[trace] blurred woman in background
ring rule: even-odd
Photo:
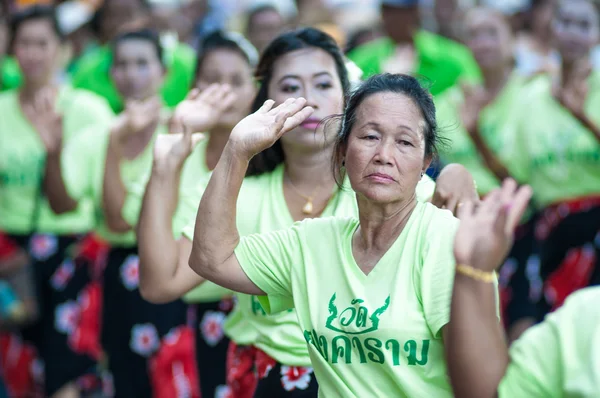
[[[56,67],[60,51],[62,36],[57,24],[54,9],[50,7],[35,6],[15,15],[12,24],[13,50],[23,75],[23,86],[18,90],[8,91],[0,95],[0,228],[20,250],[27,252],[33,267],[41,316],[40,322],[22,333],[26,340],[33,342],[45,366],[44,396],[71,397],[79,394],[74,382],[94,365],[94,358],[73,348],[71,339],[74,328],[73,322],[80,309],[77,298],[90,280],[88,270],[74,261],[82,245],[82,236],[93,228],[93,210],[91,201],[83,201],[74,207],[67,201],[49,203],[47,197],[55,195],[64,196],[65,186],[55,170],[60,170],[61,150],[90,126],[108,126],[113,115],[105,100],[89,93],[58,85],[56,81]],[[23,369],[25,375],[31,369]]]
[[[514,147],[516,143],[515,130],[511,128],[518,113],[519,101],[525,89],[527,78],[516,69],[513,53],[513,37],[508,22],[502,14],[489,8],[474,8],[467,12],[464,21],[465,44],[470,48],[482,72],[483,84],[479,86],[459,85],[449,90],[436,99],[438,119],[441,127],[447,130],[451,144],[441,150],[442,162],[454,162],[464,165],[473,175],[480,195],[484,196],[499,186],[501,181],[511,176],[519,179],[525,168]],[[517,231],[517,239],[500,273],[503,303],[503,318],[511,340],[517,337],[528,326],[535,322],[535,304],[529,299],[530,291],[526,275],[528,261],[533,260],[532,255],[534,247],[532,212],[529,211]]]
[[[597,6],[590,0],[559,0],[555,6],[552,28],[557,48],[561,56],[561,73],[555,79],[545,76],[537,78],[520,101],[515,133],[517,138],[515,158],[523,165],[523,174],[520,181],[532,185],[534,202],[540,208],[540,215],[535,227],[536,238],[540,241],[540,268],[544,292],[539,306],[538,319],[561,305],[569,294],[578,289],[600,283],[600,119],[596,110],[600,104],[600,75],[590,65],[590,51],[597,44],[599,37],[599,24]]]

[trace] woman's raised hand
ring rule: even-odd
[[[212,129],[218,122],[220,117],[226,109],[230,107],[236,99],[236,96],[228,85],[215,84],[210,85],[204,90],[195,89],[191,90],[186,99],[177,106],[171,119],[170,132],[175,133],[181,133],[187,130],[193,133],[206,132]]]
[[[466,202],[458,210],[458,217],[460,221],[460,225],[455,237],[454,246],[454,253],[457,263],[468,265],[480,270],[491,272],[501,265],[512,246],[514,233],[532,195],[532,189],[528,186],[523,186],[517,189],[517,183],[511,179],[506,179],[501,188],[493,191],[477,206],[472,202]]]
[[[305,106],[307,101],[303,98],[294,98],[286,100],[283,104],[273,108],[274,100],[267,100],[259,110],[248,116],[238,123],[231,133],[229,140],[229,144],[235,148],[236,153],[242,155],[249,160],[255,155],[271,146],[284,134],[292,130],[299,125],[313,113],[313,108]]]

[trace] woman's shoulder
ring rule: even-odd
[[[428,236],[439,235],[443,236],[450,235],[454,235],[460,222],[449,210],[439,208],[430,203],[426,202],[427,203],[418,203],[417,211],[419,212],[419,217],[418,221],[419,225],[425,232]]]

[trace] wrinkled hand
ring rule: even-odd
[[[43,143],[47,153],[52,154],[57,153],[62,148],[63,134],[63,118],[57,111],[55,106],[57,95],[57,89],[50,87],[46,87],[39,91],[31,103],[24,105],[23,110],[28,119],[37,131]]]
[[[476,206],[479,202],[479,198],[473,178],[469,171],[464,166],[457,164],[450,164],[442,170],[436,181],[436,187],[431,201],[436,207],[449,210],[456,215],[459,208],[466,202],[473,202]]]
[[[305,98],[292,98],[287,100],[282,104],[274,108],[274,100],[267,100],[259,110],[240,121],[232,131],[228,142],[233,145],[236,152],[249,160],[256,154],[273,145],[283,134],[294,129],[313,113],[313,108],[305,106],[306,102]]]
[[[122,143],[127,138],[141,132],[153,124],[159,122],[162,105],[160,98],[156,97],[152,97],[142,101],[133,100],[126,102],[125,109],[117,118],[113,127],[113,132]]]
[[[489,194],[476,209],[473,202],[466,202],[458,211],[458,216],[461,222],[455,237],[454,246],[454,253],[457,263],[469,265],[477,269],[488,272],[493,271],[502,264],[512,245],[514,232],[523,214],[532,195],[532,189],[528,186],[523,186],[517,190],[517,183],[510,178],[504,181],[501,189],[496,189]]]
[[[464,100],[460,113],[461,121],[465,129],[471,136],[476,132],[481,112],[490,101],[489,96],[485,89],[480,86],[475,86],[464,83],[460,85],[463,92]]]
[[[585,104],[589,91],[588,78],[593,68],[587,59],[579,63],[568,78],[568,80],[560,85],[555,81],[553,88],[553,95],[558,102],[572,113],[577,118],[581,118],[585,116]]]
[[[186,129],[184,133],[164,134],[159,134],[156,139],[154,146],[154,167],[160,170],[179,170],[183,165],[185,161],[198,143],[207,137],[201,133],[192,133]]]
[[[228,85],[213,84],[202,91],[195,89],[191,90],[186,99],[179,104],[175,109],[171,122],[170,132],[181,133],[186,129],[192,132],[205,132],[210,130],[217,124],[220,117],[224,112],[228,108],[235,102],[236,96]]]

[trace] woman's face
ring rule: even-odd
[[[425,121],[420,110],[412,99],[402,94],[384,92],[369,96],[358,106],[355,122],[348,138],[345,150],[345,165],[348,177],[354,192],[372,202],[386,204],[408,200],[415,195],[416,186],[423,172],[428,168],[431,158],[425,158],[425,138],[424,133]]]
[[[117,44],[114,51],[114,57],[112,69],[112,78],[121,96],[127,100],[143,100],[151,97],[157,94],[163,82],[164,70],[153,43],[147,40],[137,39],[128,39]]]
[[[269,98],[280,104],[289,98],[304,97],[307,101],[307,105],[313,107],[314,111],[311,117],[294,130],[284,135],[281,139],[282,144],[289,150],[296,150],[307,151],[320,150],[332,144],[335,139],[335,134],[325,134],[324,125],[319,123],[324,119],[333,115],[340,115],[343,111],[343,90],[334,59],[331,55],[319,48],[307,48],[288,53],[277,60],[274,64],[273,72],[268,89]]]
[[[57,66],[58,58],[60,50],[60,40],[53,27],[52,21],[47,18],[41,18],[39,19],[33,19],[23,22],[18,29],[15,35],[14,46],[14,53],[26,81],[38,85],[48,84]]]
[[[558,1],[552,26],[558,49],[564,62],[572,63],[588,56],[590,51],[598,42],[598,15],[594,6],[591,2],[583,0],[574,0],[564,1]]]
[[[196,87],[202,90],[214,83],[227,84],[236,95],[236,101],[221,115],[218,126],[231,129],[240,121],[249,114],[251,106],[252,100],[255,94],[255,87],[253,83],[253,71],[250,65],[243,55],[234,50],[226,49],[218,49],[210,51],[204,58],[196,81]]]
[[[466,16],[465,21],[466,37],[467,35],[466,43],[471,50],[477,62],[482,69],[486,69],[495,68],[499,65],[505,65],[512,57],[512,37],[509,25],[498,15],[492,12],[485,10],[479,9],[469,12]]]

